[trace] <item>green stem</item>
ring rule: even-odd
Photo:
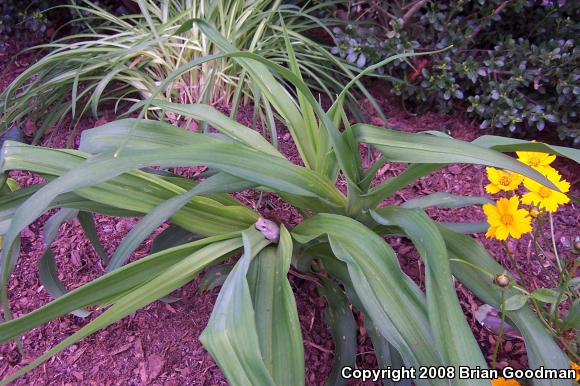
[[[564,272],[565,267],[563,267],[557,250],[555,237],[552,213],[550,211],[549,216],[550,230],[553,250],[558,266],[560,274],[560,278],[565,271]]]
[[[501,311],[501,322],[499,334],[494,350],[493,354],[492,365],[492,369],[495,369],[497,364],[497,357],[499,350],[499,348],[503,339],[503,335],[505,324],[505,288],[502,288]]]
[[[534,258],[536,259],[540,266],[540,268],[542,272],[545,276],[547,278],[551,278],[552,275],[548,272],[544,266],[544,262],[541,261],[539,256],[538,249],[539,247],[541,250],[541,248],[538,241],[538,234],[541,227],[542,220],[540,216],[538,219],[538,226],[536,226],[534,231],[532,235],[532,241],[534,249]],[[543,252],[545,257],[546,256],[544,252],[542,250],[542,254]]]
[[[558,325],[557,323],[559,315],[559,306],[564,296],[564,294],[567,290],[570,282],[572,279],[572,275],[575,273],[580,262],[576,261],[570,273],[567,272],[565,273],[561,283],[561,288],[557,300],[553,305],[552,312],[552,322],[558,331]]]
[[[525,290],[532,291],[530,287],[527,283],[524,276],[519,269],[515,256],[511,252],[508,246],[507,241],[504,241],[504,245],[506,250],[506,252],[510,259],[515,270],[521,281]],[[551,330],[553,330],[550,325],[546,319],[544,315],[544,311],[539,305],[535,299],[530,297],[530,300],[542,322]]]
[[[570,345],[562,338],[559,339],[559,340],[566,350],[570,355],[572,357],[573,361],[577,363],[580,362],[580,357],[576,352],[576,348],[574,347],[570,347]]]
[[[504,241],[504,246],[507,254],[513,266],[514,271],[516,272],[524,286],[527,290],[531,290],[527,283],[524,276],[519,269],[517,262],[514,255],[511,252],[508,245],[507,241]]]

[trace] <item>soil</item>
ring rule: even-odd
[[[227,385],[219,369],[198,339],[208,320],[219,290],[197,293],[198,278],[174,293],[179,300],[170,304],[155,302],[71,347],[16,381],[14,385],[145,385]],[[333,345],[331,336],[324,322],[325,302],[317,293],[315,284],[296,275],[288,275],[296,297],[305,346],[306,379],[308,385],[322,385],[330,372],[333,362]],[[16,317],[48,303],[51,299],[39,281],[37,264],[45,248],[42,235],[43,226],[50,214],[45,214],[22,232],[22,251],[15,271],[9,283],[10,304]],[[104,267],[75,219],[62,225],[57,240],[51,245],[58,264],[59,277],[70,290],[104,274]],[[459,139],[470,140],[487,133],[465,117],[429,113],[419,116],[410,116],[399,108],[396,100],[378,86],[373,92],[389,120],[384,122],[372,114],[368,120],[379,126],[388,126],[407,131],[442,130]],[[69,315],[48,323],[24,335],[22,341],[26,355],[21,357],[14,343],[0,345],[0,379],[26,364],[86,324],[88,320]],[[438,192],[477,196],[485,195],[485,169],[478,166],[451,165],[398,192],[387,203],[398,204],[418,196]],[[510,241],[507,245],[517,258],[517,271],[507,256],[502,243],[479,236],[478,238],[497,259],[513,273],[523,272],[530,289],[555,286],[554,256],[547,252],[544,261],[531,260],[531,237]],[[555,215],[556,243],[563,259],[570,262],[575,258],[570,248],[578,234],[579,212],[576,203],[569,203]],[[99,236],[109,256],[138,219],[95,215]],[[458,294],[467,319],[483,351],[489,359],[495,343],[495,336],[476,322],[474,312],[481,302],[457,282]],[[417,253],[408,241],[400,238],[389,238],[388,242],[396,249],[404,271],[420,284],[424,286],[424,269]],[[271,194],[264,194],[260,210],[263,215],[292,226],[300,222],[301,217],[294,209]],[[34,59],[32,55],[22,56],[16,61],[10,61],[20,47],[14,47],[6,53],[0,55],[0,89],[4,89],[17,75],[31,65]],[[523,341],[505,340],[501,347],[498,367],[509,366],[525,369],[527,362]],[[482,221],[486,219],[479,208],[431,209],[427,212],[438,221]],[[357,367],[376,368],[372,345],[364,330],[360,327]],[[577,165],[559,159],[555,166],[573,185],[571,191],[577,197],[580,192]],[[287,131],[279,125],[278,139],[284,153],[294,162],[299,157]],[[42,140],[41,145],[57,147],[65,145],[69,134],[64,130],[56,130]],[[388,163],[377,173],[376,184],[402,172],[404,165]],[[41,182],[41,178],[27,172],[13,172],[12,176],[23,186]],[[258,195],[250,190],[234,195],[244,204],[255,209]],[[167,225],[163,225],[133,255],[132,260],[147,255],[152,239]],[[251,124],[252,109],[247,107],[240,110],[238,118],[243,124]],[[114,117],[106,117],[98,121],[87,119],[82,122],[81,130],[98,125]],[[176,172],[190,176],[200,173],[198,169],[181,168]]]

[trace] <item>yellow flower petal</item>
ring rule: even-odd
[[[500,215],[500,216],[508,212],[509,208],[509,200],[504,198],[500,198],[497,202],[496,204],[497,210]]]
[[[509,198],[508,205],[508,210],[510,213],[514,213],[516,212],[519,205],[519,199],[517,196],[513,196]]]
[[[576,381],[580,381],[580,365],[577,364],[573,362],[570,362],[570,368],[576,371]]]
[[[532,228],[530,223],[529,222],[519,221],[517,222],[515,222],[513,226],[520,235],[528,233],[532,231]],[[519,237],[514,236],[514,237],[519,238]]]
[[[551,155],[547,153],[537,152],[531,152],[519,151],[515,153],[518,155],[518,160],[534,168],[548,166],[556,159],[556,155]]]
[[[513,379],[506,379],[502,377],[499,377],[499,378],[491,380],[491,382],[492,386],[520,386],[520,383],[517,381]]]
[[[520,239],[522,235],[522,232],[519,232],[517,228],[518,227],[513,226],[509,228],[509,235],[514,238],[516,239]]]
[[[497,207],[492,204],[488,203],[487,203],[482,206],[482,208],[487,217],[493,217],[499,219],[499,214],[497,208]]]
[[[536,200],[537,202],[536,195],[534,192],[528,192],[522,196],[522,203],[528,205],[535,204]]]
[[[483,205],[483,210],[487,217],[487,221],[490,226],[486,234],[486,238],[495,238],[499,240],[506,240],[510,235],[518,240],[523,234],[531,232],[531,219],[528,215],[527,211],[523,209],[518,209],[519,203],[519,196],[514,196],[508,199],[502,197],[497,201],[495,206],[491,204],[487,204]]]
[[[485,238],[490,238],[495,237],[497,228],[498,227],[494,227],[490,226],[487,231],[485,236],[487,237]]]
[[[487,167],[486,170],[489,182],[491,183],[486,186],[486,190],[491,194],[494,194],[500,191],[512,191],[517,189],[523,180],[523,176],[513,172],[505,170],[501,170],[490,167]]]
[[[490,194],[496,194],[501,190],[497,187],[498,186],[491,183],[487,185],[486,184],[485,190]]]
[[[504,225],[497,227],[495,238],[499,240],[506,240],[509,234],[509,232],[508,228]]]
[[[567,181],[562,179],[562,176],[554,169],[546,172],[545,175],[549,180],[561,190],[561,192],[548,188],[541,184],[528,178],[524,179],[524,185],[530,192],[523,195],[522,202],[526,204],[533,204],[545,209],[549,212],[555,212],[560,205],[568,203],[570,199],[564,193],[569,191],[570,187],[570,183]]]

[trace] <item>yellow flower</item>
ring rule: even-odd
[[[517,381],[513,379],[506,379],[502,377],[498,377],[500,378],[494,379],[491,382],[492,386],[520,386],[520,383]]]
[[[550,165],[556,158],[555,154],[554,156],[547,153],[537,152],[533,152],[517,151],[518,160],[542,173],[546,172],[544,171],[555,170]]]
[[[509,234],[518,240],[522,235],[532,230],[530,217],[525,209],[518,209],[519,203],[519,199],[516,195],[508,199],[502,197],[497,201],[495,206],[489,203],[483,205],[483,210],[487,217],[487,220],[490,226],[486,234],[486,238],[495,238],[499,240],[506,240]]]
[[[558,172],[554,170],[548,170],[545,175],[549,180],[561,190],[561,192],[548,188],[541,184],[531,179],[527,178],[524,179],[524,186],[530,191],[522,196],[523,204],[532,204],[536,205],[540,208],[544,208],[549,212],[555,212],[558,208],[558,206],[569,202],[570,200],[563,192],[568,192],[571,184],[565,180],[562,180]]]
[[[577,364],[573,362],[570,362],[570,368],[576,371],[576,381],[580,382],[580,365]]]
[[[487,167],[486,169],[488,178],[490,182],[486,187],[486,191],[491,194],[495,194],[501,191],[509,191],[516,190],[524,179],[524,177],[518,174],[513,172],[496,169],[492,167]]]

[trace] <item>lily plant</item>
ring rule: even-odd
[[[136,105],[134,111],[156,108],[206,123],[220,134],[186,131],[167,122],[137,118],[121,119],[83,132],[79,150],[44,148],[6,140],[1,153],[2,172],[25,169],[46,177],[46,183],[17,190],[4,189],[0,201],[0,219],[5,240],[1,256],[1,297],[5,321],[0,324],[0,342],[7,342],[44,323],[71,312],[88,316],[86,307],[97,306],[105,311],[40,357],[2,381],[5,385],[74,343],[187,284],[208,268],[216,269],[228,259],[239,256],[227,271],[210,319],[200,339],[232,385],[301,385],[305,384],[303,342],[294,295],[287,276],[290,267],[314,279],[327,303],[327,320],[335,342],[335,363],[327,384],[343,384],[339,369],[356,364],[356,328],[353,307],[365,315],[364,322],[372,341],[379,366],[436,366],[489,368],[460,305],[454,285],[454,277],[484,302],[501,310],[502,299],[521,292],[517,282],[508,274],[507,285],[498,286],[495,277],[507,271],[469,234],[487,231],[487,223],[444,223],[433,220],[424,212],[425,207],[481,205],[489,201],[440,193],[411,200],[400,206],[380,206],[383,201],[404,187],[451,163],[479,164],[516,173],[552,189],[559,189],[539,172],[504,153],[519,150],[550,153],[580,161],[579,150],[494,136],[483,136],[472,142],[459,141],[439,132],[407,133],[361,123],[350,125],[343,107],[344,98],[358,78],[347,84],[326,112],[303,80],[290,41],[286,36],[289,69],[253,53],[239,50],[210,25],[197,19],[193,23],[221,53],[195,60],[169,76],[159,88],[159,92],[190,67],[225,58],[234,60],[246,72],[289,130],[302,164],[292,163],[260,133],[203,104],[180,104],[153,97]],[[38,266],[43,283],[56,299],[40,308],[14,319],[8,306],[7,283],[18,259],[19,233],[48,210],[59,208],[44,228],[49,237],[64,220],[77,216],[100,251],[91,215],[142,216],[111,257],[101,253],[108,269],[104,275],[68,293],[59,281],[49,244]],[[523,335],[530,368],[568,369],[570,362],[553,335],[527,305],[504,315]],[[246,189],[274,193],[301,212],[303,221],[292,229],[265,219],[227,194]],[[395,252],[387,241],[391,236],[411,239],[425,265],[425,291],[402,271]],[[156,246],[147,257],[127,263],[129,255],[156,229],[168,220],[174,225],[155,239]],[[206,165],[212,174],[198,181],[152,169]],[[400,174],[372,188],[373,177],[385,162],[405,163],[409,166]],[[416,379],[418,385],[490,385],[490,380],[459,379],[457,371],[450,379]],[[383,156],[365,170],[358,147],[363,144],[377,149]],[[572,380],[533,380],[534,385],[572,385]],[[401,54],[378,63],[377,67],[411,54]],[[337,180],[346,181],[346,194],[337,188]]]

